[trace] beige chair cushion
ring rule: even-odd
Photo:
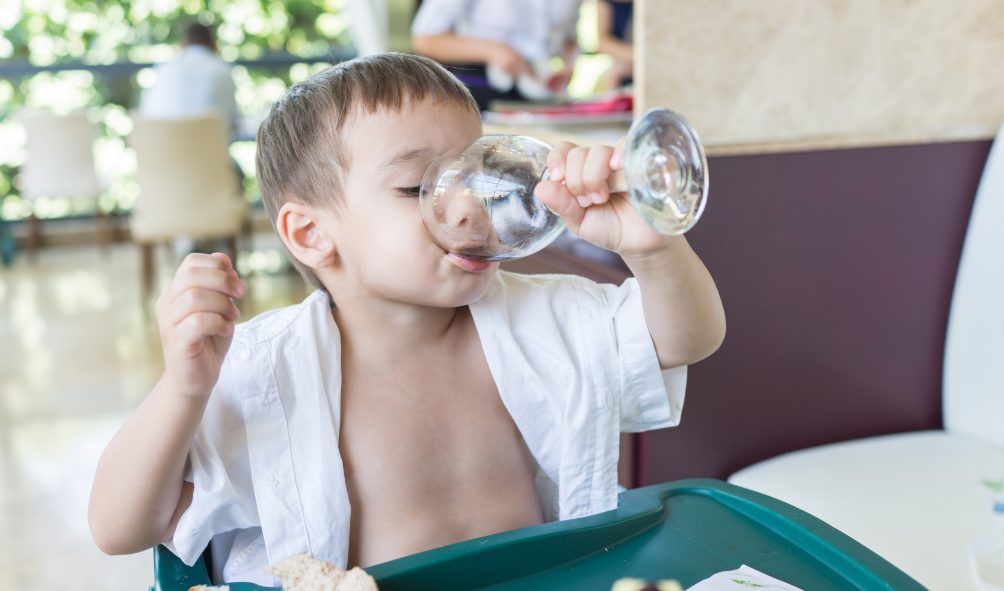
[[[26,110],[19,113],[26,132],[27,159],[21,171],[21,194],[27,199],[50,197],[97,199],[103,191],[104,187],[95,170],[93,147],[96,136],[94,124],[89,120],[85,112],[80,111],[67,115],[57,115]]]
[[[962,591],[982,589],[970,567],[970,543],[990,531],[990,502],[981,481],[1004,478],[1004,448],[983,441],[940,431],[931,431],[883,436],[817,447],[785,454],[743,469],[729,478],[729,482],[772,496],[809,512],[867,546],[932,590]]]
[[[224,124],[218,115],[168,120],[137,117],[133,119],[134,126],[129,141],[137,156],[137,176],[140,192],[131,220],[131,229],[134,239],[141,242],[163,241],[179,236],[196,239],[226,237],[237,234],[247,211],[247,203],[241,196],[235,169],[228,156]]]

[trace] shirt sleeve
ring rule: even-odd
[[[640,289],[636,279],[630,277],[620,286],[605,284],[593,284],[600,294],[613,320],[613,338],[619,370],[619,381],[620,427],[622,432],[639,432],[676,426],[680,422],[686,387],[687,367],[682,366],[665,370],[661,369],[643,311]]]
[[[465,15],[471,0],[424,0],[416,14],[412,26],[412,35],[436,35],[454,31]]]
[[[215,535],[259,525],[250,472],[245,429],[240,402],[228,378],[236,369],[232,354],[225,360],[219,381],[213,391],[192,445],[185,479],[194,485],[191,506],[181,515],[172,538],[164,544],[186,564],[193,565]]]

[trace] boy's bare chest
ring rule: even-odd
[[[380,368],[343,368],[342,418],[340,444],[350,474],[362,471],[369,475],[398,480],[437,474],[443,477],[466,470],[468,463],[482,461],[495,453],[499,445],[513,445],[522,439],[502,401],[486,363],[472,355],[462,359],[414,359]]]
[[[533,482],[534,466],[528,450],[502,400],[479,347],[469,355],[454,359],[417,358],[383,368],[343,367],[342,413],[340,447],[352,509],[350,563],[369,564],[440,545],[540,522],[541,518]]]

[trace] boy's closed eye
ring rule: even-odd
[[[397,187],[396,191],[403,196],[412,197],[418,197],[420,193],[420,186],[416,185],[416,186],[401,187]]]

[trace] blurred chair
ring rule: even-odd
[[[155,245],[168,243],[179,236],[195,240],[224,239],[231,258],[236,259],[238,234],[248,232],[247,218],[248,206],[242,195],[234,165],[229,158],[224,124],[217,115],[180,119],[153,119],[135,116],[129,142],[136,154],[139,197],[132,214],[131,229],[133,239],[141,247],[142,293],[145,302],[152,292],[155,278]]]
[[[872,549],[931,589],[977,590],[981,541],[993,528],[992,521],[1004,519],[1004,507],[993,502],[990,491],[1004,482],[1004,256],[1004,130],[1002,126],[988,158],[970,218],[954,288],[945,343],[942,395],[944,430],[896,434],[826,445],[781,455],[746,468],[730,476],[729,482],[778,498],[820,518]]]
[[[40,198],[60,198],[94,200],[100,244],[106,249],[111,240],[112,230],[110,220],[97,206],[97,201],[105,189],[95,171],[93,145],[96,135],[95,126],[82,111],[67,115],[58,115],[27,110],[18,114],[26,130],[27,146],[27,159],[20,172],[20,186],[22,197],[33,202]],[[33,208],[32,215],[28,218],[29,230],[29,252],[33,256],[42,242],[41,223]]]

